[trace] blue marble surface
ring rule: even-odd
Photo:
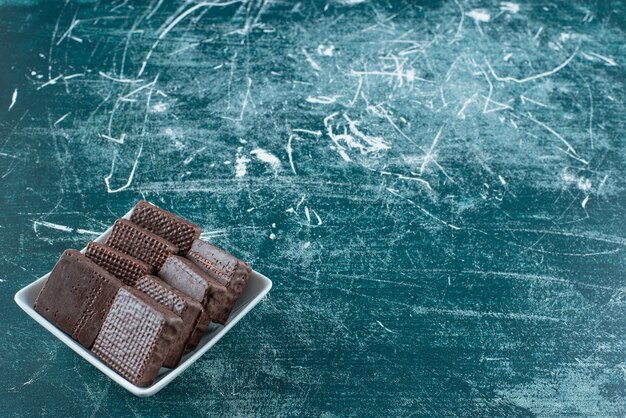
[[[3,319],[0,393],[3,416],[328,416],[622,416],[626,414],[626,282],[624,278],[626,240],[625,125],[625,2],[375,1],[351,0],[334,1],[96,2],[0,1],[0,8],[0,313]],[[205,356],[155,397],[140,400],[117,386],[24,315],[11,300],[17,290],[49,271],[65,247],[81,248],[143,197],[202,225],[203,237],[243,258],[275,282],[271,294]]]

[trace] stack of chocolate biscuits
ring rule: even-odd
[[[251,267],[225,251],[199,239],[201,231],[199,227],[173,214],[142,200],[133,209],[130,220],[117,219],[105,244],[90,242],[84,254],[72,249],[65,251],[50,274],[35,303],[36,311],[91,351],[104,363],[135,385],[150,386],[162,367],[175,368],[186,350],[195,348],[211,322],[225,324],[251,273]]]

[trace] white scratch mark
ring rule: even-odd
[[[387,191],[396,196],[400,197],[419,209],[422,213],[431,218],[445,225],[454,230],[460,230],[461,228],[455,225],[449,223],[434,215],[416,203],[414,201],[403,196],[393,189],[387,187]]]
[[[294,164],[293,160],[292,151],[293,153],[292,144],[292,140],[294,136],[295,135],[290,135],[287,142],[287,147],[286,147],[288,158],[290,165],[291,168],[294,175],[297,175]]]
[[[37,88],[37,90],[39,90],[49,85],[54,85],[60,78],[61,80],[62,75],[61,75],[49,80]]]
[[[153,44],[148,52],[141,65],[138,76],[142,75],[151,56],[160,41],[177,25],[188,16],[197,10],[204,7],[223,7],[238,3],[244,0],[231,0],[233,1],[217,2],[204,2],[196,4],[180,14],[166,27],[162,30],[157,39]]]
[[[466,100],[457,114],[457,118],[458,117],[462,119],[465,119],[466,115],[465,116],[465,111],[468,106],[474,99],[477,95],[477,93],[474,93],[471,97]]]
[[[203,146],[192,153],[190,156],[186,158],[183,162],[184,165],[187,165],[192,162],[195,157],[206,149],[206,146]]]
[[[449,45],[450,45],[462,38],[462,31],[465,18],[465,13],[463,8],[458,1],[459,0],[454,0],[455,3],[459,9],[461,14],[460,20],[458,24],[456,32],[453,38],[449,43]]]
[[[551,107],[535,100],[529,98],[521,94],[520,97],[521,100],[524,105],[527,102],[529,102],[545,108],[549,108]]]
[[[429,182],[425,180],[418,177],[411,177],[400,174],[387,171],[378,171],[365,167],[366,168],[372,171],[378,172],[382,175],[392,176],[400,179],[419,182],[425,185],[427,189],[432,190],[433,190]]]
[[[477,317],[481,318],[485,317],[489,318],[502,319],[516,320],[536,322],[537,321],[562,322],[562,319],[540,315],[517,313],[490,312],[459,309],[444,309],[418,306],[413,308],[413,312],[416,314],[431,314],[448,315],[466,317]]]
[[[561,135],[549,126],[542,122],[535,119],[529,112],[528,116],[530,120],[531,120],[551,133],[563,143],[565,144],[569,152],[577,156],[577,152],[575,150],[568,141],[564,139]]]
[[[398,70],[394,72],[386,71],[359,71],[351,70],[350,74],[360,76],[366,75],[370,75],[392,77],[396,77],[401,86],[404,79],[410,82],[416,80],[428,83],[435,83],[431,80],[416,76],[414,68],[403,72]]]
[[[8,112],[9,111],[12,109],[16,102],[18,94],[18,90],[16,87],[15,90],[13,92],[11,102],[8,108]]]
[[[438,131],[434,138],[430,148],[428,152],[426,154],[420,168],[420,175],[422,175],[427,166],[429,162],[433,160],[433,152],[437,144],[439,139],[442,132],[443,126],[441,126]]]
[[[484,97],[485,99],[485,103],[483,109],[483,114],[485,114],[511,108],[509,105],[498,102],[492,99],[493,89],[493,85],[490,79],[482,68],[480,70],[484,76],[488,83],[489,87],[489,93],[488,97]],[[496,104],[497,106],[492,108],[488,108],[490,103]]]
[[[322,132],[318,130],[314,131],[313,130],[301,129],[292,129],[293,132],[298,132],[310,134],[315,136],[318,137],[322,136]]]
[[[53,125],[55,126],[57,125],[68,117],[71,113],[72,112],[69,112],[59,118],[57,121],[55,121]]]
[[[313,213],[317,220],[318,224],[317,225],[319,226],[323,224],[321,223],[323,223],[321,218],[320,217],[314,209],[311,209],[312,214]]]
[[[565,61],[556,67],[551,70],[542,73],[527,77],[523,78],[517,78],[508,76],[504,77],[498,76],[488,61],[486,63],[491,73],[496,80],[501,81],[507,81],[514,82],[520,84],[528,82],[534,80],[552,75],[563,69],[565,67],[574,59],[578,52],[578,46],[573,54],[568,57]]]
[[[303,48],[301,49],[306,58],[307,62],[310,64],[313,69],[317,71],[321,71],[321,69],[319,65],[311,56],[306,50],[307,49]]]
[[[321,104],[328,104],[335,103],[337,98],[342,96],[331,96],[333,97],[325,96],[320,96],[316,97],[307,97],[305,100],[310,103]]]
[[[144,81],[143,79],[131,80],[132,79],[122,78],[117,78],[109,75],[101,71],[100,70],[99,74],[101,77],[114,81],[121,83],[139,83]]]
[[[158,74],[156,79],[151,82],[137,88],[124,96],[120,97],[120,100],[128,99],[129,98],[135,94],[145,89],[153,87],[156,83],[157,82]]]
[[[239,117],[239,120],[242,121],[243,119],[244,112],[248,104],[250,93],[252,83],[252,79],[249,77],[247,77],[247,88],[242,107]]]
[[[120,144],[124,144],[125,135],[123,132],[120,136],[120,138],[115,138],[105,134],[100,134],[101,137],[110,141]]]
[[[81,234],[98,236],[102,234],[103,232],[94,231],[80,228],[77,228],[76,231],[77,233]]]
[[[305,215],[308,223],[310,223],[311,219],[310,217],[310,213],[308,208],[309,207],[305,206],[304,211],[305,211]]]
[[[590,196],[588,195],[586,195],[581,204],[582,208],[586,208],[586,206],[589,200]]]
[[[48,228],[65,232],[72,232],[73,228],[67,226],[49,222],[43,221],[34,221],[33,224],[33,228],[35,233],[39,232],[38,231],[38,227],[41,226]]]
[[[306,197],[306,195],[303,195],[300,200],[296,206],[295,211],[299,210],[299,208],[304,201]]]
[[[397,334],[397,332],[393,331],[385,326],[379,321],[377,320],[376,322],[385,330],[390,333]]]
[[[84,76],[84,74],[82,73],[78,73],[67,76],[63,76],[63,80],[66,81],[75,78]]]
[[[593,58],[596,58],[601,60],[605,62],[607,66],[618,66],[617,62],[612,58],[601,55],[594,52],[590,52],[586,53],[584,52],[582,53],[584,57],[590,60],[593,60]]]
[[[218,229],[220,230],[205,231],[201,233],[200,238],[207,241],[213,239],[211,238],[226,236],[228,235],[228,231],[224,229]]]
[[[352,161],[351,159],[345,151],[345,150],[341,148],[337,150],[342,159],[347,162],[351,162]]]
[[[80,19],[73,19],[69,27],[62,35],[56,43],[56,46],[59,46],[63,40],[67,37],[71,37],[72,30],[80,23]],[[82,40],[79,41],[82,42]]]
[[[110,189],[110,180],[112,176],[115,166],[115,162],[118,154],[115,154],[112,160],[112,164],[110,173],[106,176],[104,178],[105,183],[108,193],[116,193],[126,189],[131,185],[132,181],[142,153],[143,147],[143,143],[141,143],[140,147],[128,178],[126,183],[122,186],[116,189]]]

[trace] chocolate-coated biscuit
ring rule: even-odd
[[[249,265],[225,251],[213,245],[198,239],[195,239],[186,257],[192,261],[201,269],[225,286],[228,290],[228,294],[226,303],[228,315],[229,315],[247,282],[251,273],[251,269]]]
[[[180,316],[183,322],[179,338],[173,344],[163,366],[172,368],[177,366],[179,363],[188,341],[192,334],[196,326],[197,321],[202,311],[202,305],[189,296],[172,287],[157,277],[148,274],[137,281],[135,288],[141,291],[163,306]]]
[[[161,278],[175,288],[187,294],[203,305],[204,312],[190,340],[192,344],[197,344],[211,321],[224,324],[228,318],[225,303],[227,292],[225,287],[210,277],[191,262],[183,257],[170,255],[157,275]]]
[[[181,255],[186,254],[190,247],[193,240],[200,237],[201,228],[194,224],[169,212],[142,200],[137,203],[132,212],[130,219],[134,223],[167,240],[177,246]]]
[[[34,308],[38,313],[87,348],[91,347],[109,311],[111,305],[118,291],[123,285],[118,279],[78,251],[71,249],[65,251],[51,272],[35,303]]]
[[[91,349],[92,353],[113,370],[132,383],[138,386],[148,386],[152,384],[165,360],[171,345],[178,338],[182,325],[182,319],[172,312],[152,300],[146,295],[132,288],[124,287],[119,290],[99,333]]]
[[[115,276],[128,286],[134,286],[140,278],[151,272],[152,268],[147,264],[120,251],[114,249],[106,245],[94,242],[90,242],[87,247],[85,255],[99,265]]]
[[[115,223],[110,234],[106,240],[106,245],[123,252],[144,262],[151,266],[155,272],[159,270],[169,255],[178,253],[178,248],[173,244],[141,227],[125,219],[119,219]]]

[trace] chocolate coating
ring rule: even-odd
[[[195,239],[186,257],[210,276],[225,286],[228,292],[225,304],[228,317],[245,286],[251,274],[251,269],[249,265],[225,251],[213,245],[198,239]]]
[[[177,246],[181,255],[186,254],[190,247],[193,240],[200,237],[201,228],[194,224],[169,212],[142,200],[138,202],[134,208],[130,218],[132,222],[163,238]]]
[[[151,266],[155,271],[159,270],[169,255],[178,253],[178,248],[173,244],[141,227],[125,219],[119,219],[115,223],[111,232],[106,241],[106,245],[123,252],[144,262]]]
[[[172,345],[169,353],[163,365],[165,367],[175,368],[179,363],[188,341],[196,327],[196,324],[202,312],[202,307],[200,303],[194,300],[189,296],[172,287],[157,277],[149,275],[140,278],[134,287],[141,291],[166,308],[178,315],[183,321],[179,337]]]
[[[170,255],[159,272],[159,277],[175,288],[187,294],[203,305],[204,312],[191,338],[191,344],[197,344],[211,321],[224,324],[228,318],[228,314],[224,303],[227,292],[225,287],[211,278],[205,273],[188,260],[183,257]]]
[[[118,291],[123,285],[118,279],[78,251],[71,249],[65,251],[51,272],[35,303],[34,308],[41,315],[87,348],[91,347],[106,317]]]
[[[182,325],[182,319],[172,312],[150,300],[147,296],[134,289],[125,287],[120,289],[114,301],[91,350],[98,358],[123,377],[138,386],[148,386],[152,384],[170,349],[171,344],[176,340]]]
[[[128,286],[134,286],[140,278],[151,272],[152,268],[147,264],[120,251],[114,249],[106,245],[94,242],[90,242],[87,247],[85,255],[99,265],[115,276]]]

